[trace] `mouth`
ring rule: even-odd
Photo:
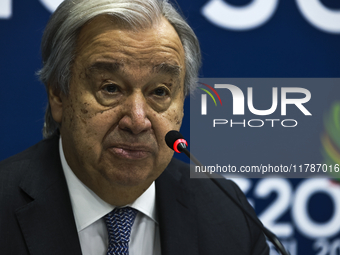
[[[116,146],[110,147],[109,150],[112,153],[116,156],[123,159],[135,160],[139,160],[144,159],[150,156],[151,154],[151,149],[148,147],[147,147],[140,145],[130,146],[132,145],[118,145]]]

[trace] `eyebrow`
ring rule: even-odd
[[[113,60],[115,61],[98,61],[94,63],[89,67],[87,69],[88,71],[97,70],[102,70],[107,71],[113,73],[123,69],[124,65],[124,63],[117,60]],[[163,63],[155,65],[152,68],[152,72],[156,73],[167,74],[168,74],[175,77],[179,77],[181,73],[182,69],[180,66],[164,62]]]
[[[122,68],[125,65],[121,62],[115,61],[98,61],[91,65],[87,70],[91,71],[95,69],[96,70],[104,70],[110,72],[115,72]]]
[[[165,62],[154,66],[153,68],[153,72],[160,73],[169,74],[176,77],[180,76],[182,68],[180,66],[171,64]]]

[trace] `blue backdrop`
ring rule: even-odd
[[[178,5],[197,35],[201,44],[203,59],[203,65],[200,76],[204,78],[219,77],[235,77],[239,78],[250,77],[340,77],[340,2],[336,0],[200,0],[178,0]],[[0,160],[17,153],[41,140],[44,111],[47,101],[45,89],[34,74],[41,67],[40,42],[44,27],[52,11],[60,0],[0,0],[0,97],[1,113]],[[336,215],[340,214],[339,185],[326,179],[236,179],[238,183],[251,201],[264,223],[281,237],[292,254],[340,254],[340,221],[336,221]],[[189,102],[186,102],[185,109],[186,113],[182,129],[183,134],[188,138],[190,129]],[[320,141],[313,146],[320,147],[320,156],[322,156],[322,145]],[[331,100],[336,102],[340,96],[334,94]],[[333,109],[325,108],[325,112]],[[335,144],[333,150],[338,148]]]

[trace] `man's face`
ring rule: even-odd
[[[94,19],[83,27],[78,38],[76,50],[76,56],[72,70],[72,77],[68,96],[60,95],[60,102],[55,103],[55,98],[50,98],[53,117],[56,121],[61,123],[61,133],[64,151],[66,159],[71,168],[81,180],[92,185],[101,185],[103,180],[111,185],[126,186],[147,186],[160,175],[170,161],[173,153],[165,144],[164,137],[169,130],[179,130],[183,118],[184,86],[185,65],[184,60],[184,51],[180,40],[175,30],[165,19],[155,27],[137,32],[119,25],[106,16],[101,16]]]

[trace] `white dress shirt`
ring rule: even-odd
[[[62,148],[62,141],[60,137],[59,148],[62,166],[66,179],[68,187],[75,220],[83,255],[106,255],[108,244],[108,234],[106,225],[103,216],[112,211],[116,207],[107,203],[100,198],[91,190],[77,178],[67,163]],[[131,232],[129,247],[129,255],[161,255],[159,227],[157,220],[155,193],[155,182],[138,198],[134,202],[128,206],[138,210]]]

